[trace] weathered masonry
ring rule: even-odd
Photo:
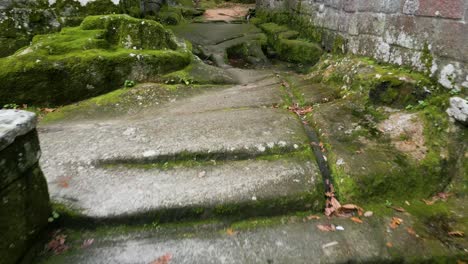
[[[426,72],[437,78],[444,87],[459,90],[468,87],[468,27],[466,23],[468,19],[468,1],[464,0],[300,0],[257,0],[257,7],[258,11],[277,12],[287,12],[292,15],[302,17],[319,30],[321,35],[320,40],[324,47],[331,46],[338,36],[344,39],[341,49],[355,54],[373,57],[379,60],[399,65],[409,66],[418,70]]]
[[[0,263],[15,263],[23,256],[39,233],[47,225],[50,214],[49,194],[46,181],[38,164],[40,149],[36,128],[36,115],[30,112],[15,110],[0,110],[0,236]]]

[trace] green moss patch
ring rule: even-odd
[[[125,15],[110,15],[108,16],[94,16],[86,18],[80,27],[63,29],[60,33],[36,36],[30,46],[19,51],[15,55],[0,59],[0,79],[2,83],[2,89],[0,93],[0,104],[15,103],[23,103],[41,105],[49,104],[54,105],[73,102],[82,99],[98,95],[121,87],[126,79],[141,81],[149,80],[159,75],[186,67],[191,62],[191,56],[189,51],[183,48],[179,48],[171,32],[155,21],[135,19]]]
[[[258,26],[264,31],[268,38],[268,43],[273,49],[281,60],[298,63],[311,64],[315,64],[319,59],[322,53],[321,47],[317,44],[304,39],[296,39],[300,35],[297,31],[293,31],[285,26],[272,23],[266,23]]]
[[[309,120],[318,133],[327,150],[326,154],[340,198],[344,201],[361,202],[400,199],[425,198],[445,189],[461,170],[453,170],[460,153],[450,146],[454,144],[460,146],[464,145],[459,137],[455,137],[450,128],[452,127],[445,112],[449,96],[445,90],[421,73],[413,72],[407,69],[399,69],[389,65],[376,63],[368,59],[355,57],[325,56],[314,68],[308,78],[339,90],[339,98],[333,101],[316,106]],[[405,133],[398,138],[391,137],[388,131],[382,128],[381,123],[396,113],[411,116],[424,127],[414,137],[424,144],[423,148],[419,145],[415,146],[414,139]],[[405,147],[423,154],[417,157],[411,152],[404,151]],[[394,123],[397,128],[405,125],[402,123]]]

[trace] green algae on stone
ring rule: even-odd
[[[95,96],[112,90],[122,85],[125,80],[145,81],[165,73],[186,67],[191,61],[191,54],[184,47],[177,44],[171,32],[155,21],[135,19],[125,15],[109,15],[87,17],[80,27],[63,29],[60,33],[36,36],[30,46],[19,51],[12,56],[0,59],[0,78],[4,87],[0,92],[0,104],[13,103],[22,103],[42,105],[47,104],[53,105],[72,102],[89,97]]]
[[[363,202],[371,198],[377,201],[396,198],[406,199],[427,197],[436,192],[444,190],[454,176],[446,174],[453,165],[449,161],[455,153],[448,151],[449,143],[458,139],[448,134],[449,123],[445,110],[447,108],[448,96],[445,91],[423,74],[404,69],[400,69],[384,64],[378,64],[365,58],[328,56],[323,58],[310,75],[310,78],[328,85],[341,88],[340,99],[316,106],[310,120],[318,132],[328,151],[326,155],[333,174],[339,195],[345,201]],[[423,127],[417,136],[424,144],[423,155],[417,157],[396,147],[395,142],[399,140],[402,144],[410,138],[390,138],[387,131],[381,129],[381,124],[395,113],[399,113],[404,116],[414,116]]]
[[[311,64],[315,64],[319,59],[322,54],[322,48],[315,43],[302,39],[296,39],[300,35],[298,32],[289,30],[289,28],[285,26],[272,23],[266,23],[259,26],[266,34],[268,38],[268,43],[275,51],[280,59],[291,62]]]

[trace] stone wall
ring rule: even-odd
[[[399,65],[406,65],[428,73],[437,78],[444,87],[460,90],[468,87],[468,27],[466,23],[468,19],[468,0],[302,0],[257,0],[257,10],[272,11],[285,11],[298,16],[304,16],[314,26],[328,36],[321,38],[323,47],[331,46],[330,43],[338,34],[346,39],[343,49],[354,54],[373,57],[379,60]]]
[[[0,245],[0,263],[16,263],[23,256],[39,233],[47,224],[51,213],[47,183],[38,164],[40,153],[39,143],[36,128],[36,117],[34,113],[15,110],[0,110],[0,232],[1,236]]]

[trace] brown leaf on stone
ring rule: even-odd
[[[413,228],[409,227],[406,228],[406,229],[409,234],[413,236],[417,236],[416,233]]]
[[[360,218],[356,217],[351,217],[350,220],[356,223],[362,224],[363,222]]]
[[[464,232],[460,231],[450,231],[452,232],[448,232],[449,237],[450,236],[457,237],[463,237],[465,236]]]
[[[305,218],[310,221],[311,220],[318,220],[321,218],[319,216],[315,215],[310,215]]]
[[[81,248],[86,248],[90,246],[94,243],[94,239],[87,239],[83,241]]]
[[[356,205],[352,204],[345,204],[347,205],[342,205],[341,207],[337,209],[336,215],[340,217],[352,217],[356,215],[357,214],[358,216],[362,216],[364,210],[360,207]]]
[[[427,205],[433,205],[435,202],[436,201],[423,199],[421,200]]]
[[[62,177],[58,177],[56,182],[58,186],[59,186],[63,188],[68,188],[69,186],[69,182],[71,179],[71,177],[69,176],[60,176]]]
[[[393,229],[395,229],[400,225],[403,223],[403,219],[396,217],[392,217],[392,220],[389,226]]]
[[[422,199],[425,204],[428,205],[432,205],[436,202],[440,200],[445,201],[451,196],[454,195],[450,193],[440,192],[435,195],[429,200]]]
[[[46,248],[47,251],[53,252],[53,254],[57,255],[62,253],[69,249],[69,247],[70,246],[66,245],[66,235],[59,233],[62,231],[60,230],[56,230],[58,231],[54,232],[52,240],[47,243]]]
[[[387,242],[386,245],[388,248],[392,248],[393,246],[393,244],[391,242]]]
[[[335,225],[331,224],[320,224],[316,226],[318,227],[317,228],[321,231],[326,232],[335,231],[336,229]]]
[[[341,207],[341,205],[335,197],[330,197],[332,198],[327,199],[326,203],[325,214],[326,216],[330,216],[335,212]]]
[[[404,208],[400,207],[392,206],[391,208],[396,211],[399,212],[405,212],[406,210]]]
[[[231,228],[228,228],[226,231],[227,235],[232,236],[237,234],[238,233]]]
[[[168,253],[164,254],[166,255],[161,256],[154,260],[155,261],[150,262],[150,264],[168,264],[172,258],[172,254]]]
[[[46,113],[50,113],[55,111],[57,109],[55,108],[41,108],[40,111]]]

